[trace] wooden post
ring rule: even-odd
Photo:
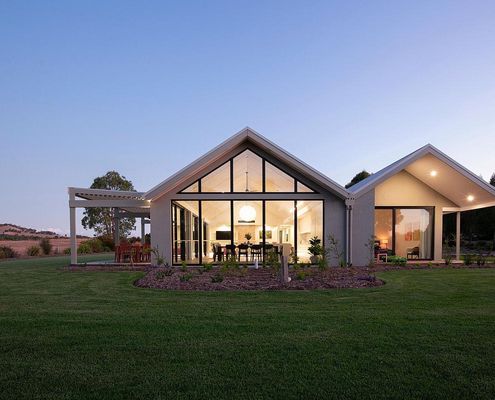
[[[70,237],[71,259],[71,264],[77,264],[77,242],[76,221],[76,208],[72,207],[70,207]]]
[[[456,260],[460,262],[460,250],[461,230],[461,212],[459,211],[457,212],[456,213]]]
[[[280,275],[281,283],[285,284],[289,282],[288,265],[288,260],[287,256],[281,256],[281,262]]]
[[[141,241],[143,245],[145,242],[145,218],[143,217],[141,217]]]

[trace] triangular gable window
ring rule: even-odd
[[[314,190],[311,189],[307,186],[298,181],[297,184],[297,192],[302,193],[314,193]]]
[[[278,168],[274,166],[268,162],[265,162],[265,192],[295,192],[295,180],[290,176]]]
[[[183,193],[198,193],[199,191],[199,181],[197,181],[195,182],[180,192]]]
[[[261,157],[249,150],[247,150],[233,158],[233,188],[234,192],[262,192],[262,165],[263,161]]]
[[[206,193],[212,192],[213,193],[219,193],[230,192],[230,162],[227,162],[210,173],[202,178],[201,179],[201,192]]]

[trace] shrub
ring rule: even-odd
[[[277,271],[280,269],[281,265],[278,254],[275,252],[270,252],[268,253],[267,262],[268,266],[276,271]]]
[[[235,256],[230,256],[232,257],[228,257],[222,264],[222,270],[227,271],[231,269],[239,269],[239,264]]]
[[[219,273],[217,273],[211,277],[211,282],[214,283],[219,283],[223,281],[224,279],[223,275]]]
[[[473,255],[471,254],[466,254],[462,257],[464,264],[464,265],[468,266],[472,264],[473,262]]]
[[[41,249],[43,252],[43,254],[48,255],[51,253],[53,247],[50,241],[50,239],[46,238],[42,238],[39,243],[39,245]]]
[[[82,242],[87,245],[91,248],[91,252],[94,253],[99,253],[104,251],[104,246],[102,241],[98,238],[93,238]]]
[[[478,266],[482,266],[485,265],[486,261],[486,257],[484,255],[480,254],[479,253],[476,257],[476,262]]]
[[[181,266],[180,268],[182,272],[186,272],[187,270],[187,263],[186,261],[182,261]]]
[[[193,274],[189,273],[187,273],[183,275],[179,278],[181,282],[186,282],[191,280],[193,276]]]
[[[29,246],[31,247],[27,248],[26,253],[28,256],[39,256],[41,252],[41,248],[39,246],[33,245],[35,246]]]
[[[454,257],[454,255],[450,253],[448,253],[444,255],[444,261],[445,265],[449,265],[451,264]]]
[[[390,263],[396,265],[404,266],[407,264],[407,260],[405,257],[395,256],[392,256],[388,257],[388,263]]]
[[[156,274],[156,276],[158,279],[162,279],[169,276],[173,275],[174,272],[172,268],[162,268],[164,269],[160,269]]]
[[[328,261],[326,257],[322,256],[321,255],[318,259],[318,268],[321,270],[326,270],[328,267]]]
[[[85,242],[84,242],[80,244],[77,251],[79,255],[80,254],[90,254],[92,251],[92,249],[90,245]]]
[[[302,281],[306,279],[309,274],[308,272],[302,271],[298,271],[295,276],[295,279],[298,280]]]
[[[207,272],[212,270],[213,266],[211,263],[205,263],[203,266],[204,270]]]
[[[7,246],[0,246],[0,259],[5,258],[13,258],[17,257],[17,254],[11,247]]]
[[[72,254],[71,253],[71,249],[70,248],[66,248],[65,250],[64,248],[63,254],[68,255]]]

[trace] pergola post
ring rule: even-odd
[[[74,207],[70,207],[70,238],[71,260],[71,264],[77,264],[77,242],[76,221],[76,208]]]
[[[119,220],[120,222],[119,213],[119,208],[115,207],[114,210],[114,242],[115,246],[118,246],[120,242],[120,233]]]
[[[461,212],[457,210],[456,215],[456,260],[460,262],[460,250],[461,230]]]
[[[144,245],[145,241],[145,218],[143,217],[141,217],[141,241]]]

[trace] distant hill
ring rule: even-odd
[[[23,227],[15,224],[9,223],[0,223],[0,240],[12,240],[16,241],[21,240],[38,240],[45,237],[50,239],[65,238],[65,235],[60,235],[54,232],[50,231],[39,231],[35,229]],[[88,238],[87,236],[77,235],[78,238]]]

